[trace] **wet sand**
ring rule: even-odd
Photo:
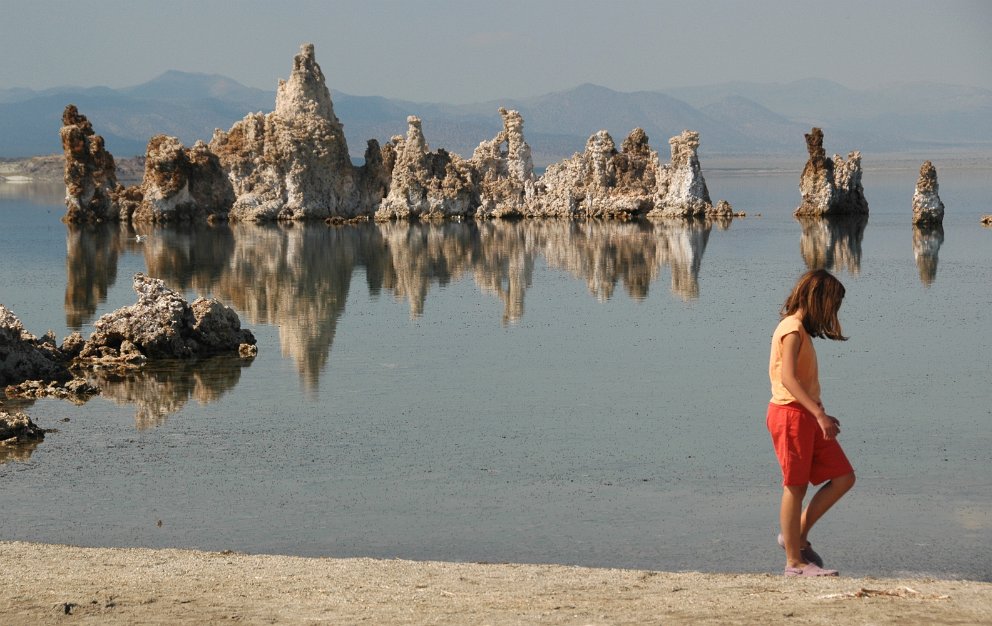
[[[992,623],[992,584],[966,581],[857,578],[787,579],[779,575],[678,573],[540,565],[421,562],[394,560],[309,558],[179,550],[92,548],[0,541],[0,622],[7,624],[81,623],[132,624],[212,623],[234,621],[245,623],[500,624],[802,623],[807,624],[971,624]]]

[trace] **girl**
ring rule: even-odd
[[[769,370],[772,392],[766,421],[782,471],[783,489],[780,511],[781,533],[777,540],[786,552],[785,576],[837,576],[837,570],[823,569],[823,561],[813,550],[807,538],[812,527],[855,483],[854,471],[836,438],[840,430],[838,420],[827,414],[821,401],[816,355],[812,342],[813,336],[845,341],[837,315],[845,293],[843,285],[827,271],[821,269],[808,272],[801,276],[781,309],[782,318],[772,336]],[[825,482],[803,511],[802,506],[809,483],[816,485]]]

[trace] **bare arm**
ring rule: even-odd
[[[781,376],[783,385],[816,419],[826,439],[833,439],[840,432],[839,423],[836,419],[826,414],[822,404],[816,401],[803,386],[796,376],[796,364],[801,343],[801,338],[797,332],[792,332],[782,337],[782,369]]]

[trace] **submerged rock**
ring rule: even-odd
[[[65,160],[64,176],[67,212],[62,221],[69,223],[94,223],[118,219],[118,211],[114,196],[118,188],[114,158],[105,148],[103,138],[95,133],[91,122],[70,103],[63,112],[60,134]]]
[[[40,339],[25,330],[19,319],[0,303],[0,387],[17,384],[27,380],[54,381],[65,381],[71,378],[64,355],[56,346],[54,334],[50,331]]]
[[[944,206],[938,195],[938,186],[936,170],[929,159],[922,164],[913,199],[913,225],[932,225],[941,224],[944,216]]]
[[[7,386],[5,390],[7,397],[14,398],[41,398],[45,397],[69,400],[77,404],[83,404],[93,396],[99,394],[100,390],[81,378],[74,378],[63,384],[55,382],[45,382],[37,380],[25,381],[19,384]]]
[[[241,344],[256,344],[255,338],[251,332],[240,327],[240,320],[234,311],[215,300],[199,298],[191,304],[165,285],[164,281],[136,273],[133,284],[138,297],[137,303],[105,315],[95,322],[95,330],[78,354],[82,361],[117,362],[139,364],[148,359],[167,358],[190,358],[219,354],[238,354]]]
[[[846,160],[835,154],[832,160],[826,158],[823,146],[823,134],[821,129],[815,127],[805,136],[809,158],[802,173],[800,183],[802,202],[795,212],[797,216],[837,215],[846,214],[868,214],[868,206],[862,186],[861,154],[857,151],[851,152]]]

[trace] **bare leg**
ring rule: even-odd
[[[799,535],[799,545],[804,547],[808,543],[807,536],[813,525],[855,484],[855,476],[853,472],[831,480],[818,490],[802,514]]]
[[[780,511],[780,522],[787,558],[787,567],[801,567],[806,564],[800,554],[801,546],[805,544],[801,537],[802,504],[807,490],[807,485],[798,485],[790,486],[783,486],[783,492]]]

